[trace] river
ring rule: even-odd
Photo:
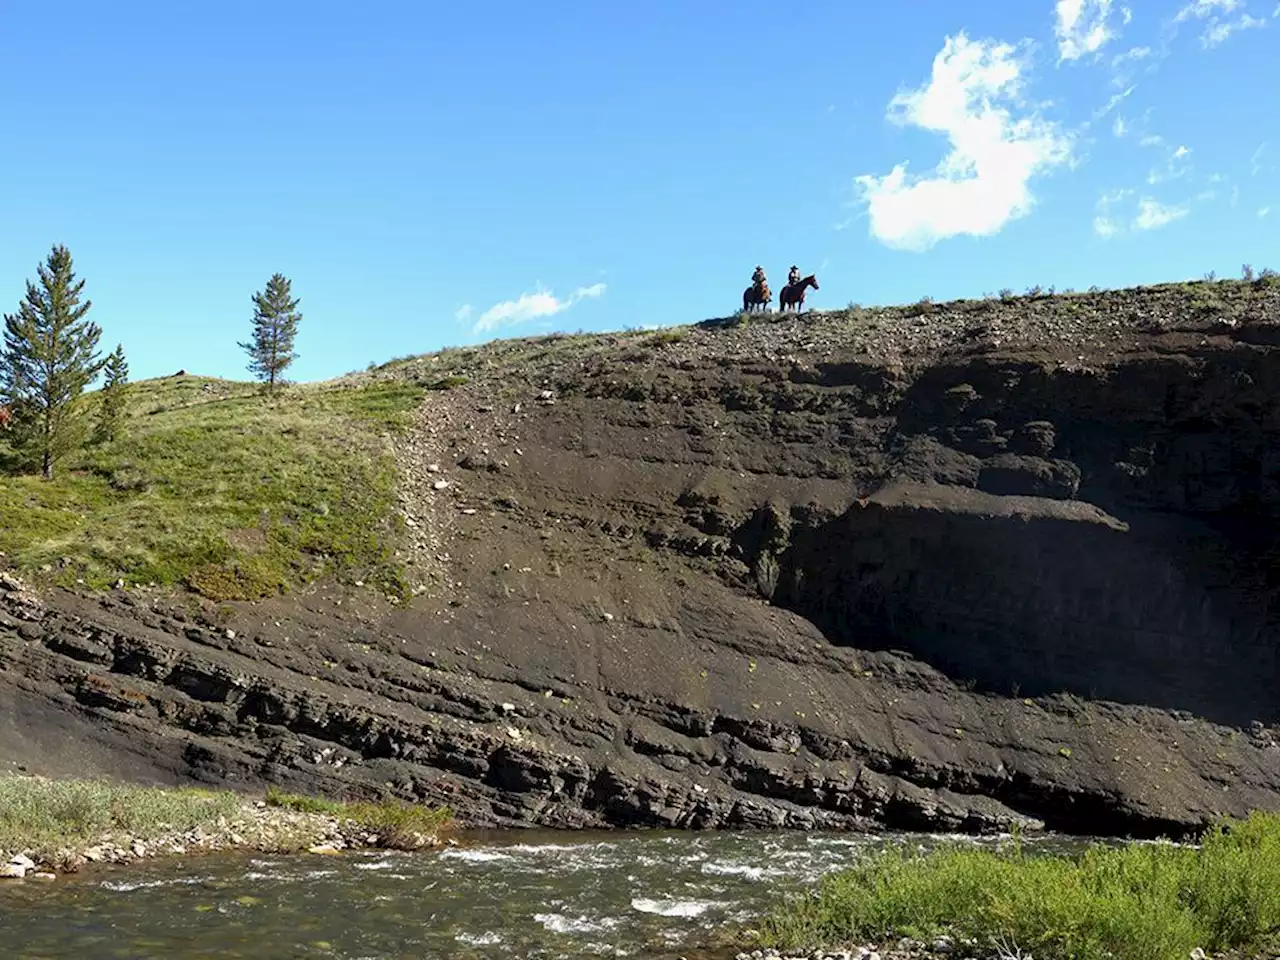
[[[253,958],[311,957],[368,960],[375,958],[535,958],[628,957],[632,958],[719,957],[713,941],[758,916],[787,892],[803,889],[830,871],[849,865],[861,854],[894,841],[929,846],[944,838],[907,835],[830,835],[798,833],[737,834],[641,833],[586,834],[522,833],[469,837],[462,846],[437,853],[351,853],[341,856],[222,856],[137,863],[129,867],[92,870],[48,884],[29,882],[0,886],[0,940],[5,958]],[[1036,846],[1062,843],[1045,837]]]

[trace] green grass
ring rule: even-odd
[[[451,812],[445,807],[429,807],[392,800],[376,802],[347,802],[290,794],[272,787],[268,790],[266,801],[268,805],[306,813],[321,814],[354,822],[367,831],[376,835],[381,847],[411,849],[419,845],[419,837],[433,837],[451,821]]]
[[[407,427],[426,390],[409,382],[294,386],[268,399],[250,384],[183,376],[132,385],[124,437],[113,444],[91,446],[62,464],[52,483],[30,475],[0,475],[0,549],[27,573],[47,572],[60,582],[105,587],[121,579],[130,584],[183,585],[213,599],[251,599],[286,590],[327,572],[357,578],[401,597],[408,593],[395,557],[395,466],[387,436]]]
[[[1027,855],[1018,844],[999,852],[950,847],[921,856],[895,849],[876,855],[862,865],[827,878],[816,891],[779,908],[759,928],[763,946],[812,949],[907,936],[925,938],[944,933],[1029,952],[1038,960],[1184,960],[1196,946],[1212,951],[1260,947],[1280,930],[1280,815],[1256,813],[1247,820],[1211,828],[1198,849],[1167,844],[1094,847],[1078,858]]]
[[[193,789],[167,789],[116,784],[90,780],[46,780],[30,778],[0,777],[0,848],[8,851],[31,850],[46,854],[62,849],[81,851],[109,834],[147,841],[178,832],[216,824],[220,818],[231,818],[242,809],[243,799],[231,793]]]

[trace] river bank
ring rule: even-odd
[[[757,934],[762,944],[789,956],[867,939],[919,937],[937,953],[1006,958],[1032,954],[1039,960],[1184,960],[1188,958],[1273,956],[1280,923],[1280,813],[1254,812],[1247,820],[1217,822],[1195,846],[1165,842],[1091,846],[1078,857],[1044,857],[1028,853],[1018,838],[995,850],[956,845],[922,854],[900,846],[882,849],[851,868],[826,876],[816,890],[790,900],[765,918]]]
[[[148,859],[236,851],[331,854],[351,849],[422,849],[440,845],[449,822],[449,811],[396,802],[346,803],[270,791],[263,797],[249,797],[229,791],[134,786],[94,780],[57,780],[28,776],[0,776],[0,880],[54,880],[58,874],[77,872],[91,863],[126,864]]]

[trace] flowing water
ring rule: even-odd
[[[7,958],[254,958],[461,958],[714,957],[714,940],[759,916],[788,892],[810,887],[824,874],[892,841],[931,846],[942,837],[795,833],[719,834],[657,833],[575,834],[522,833],[478,837],[445,852],[412,854],[354,853],[338,856],[225,856],[161,861],[81,874],[49,884],[29,882],[0,885],[0,956]],[[1047,837],[1034,844],[1060,848],[1061,842]]]

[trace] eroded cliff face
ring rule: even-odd
[[[1218,814],[1280,806],[1280,748],[1272,741],[1280,618],[1280,290],[1238,283],[816,316],[738,327],[712,324],[682,333],[553,339],[492,346],[469,353],[467,385],[429,396],[403,449],[406,555],[425,590],[409,604],[391,604],[354,586],[321,585],[299,596],[221,609],[142,593],[94,597],[0,589],[0,757],[50,769],[351,792],[380,790],[451,803],[470,824],[901,827],[984,830],[1029,820],[1080,832],[1178,833]],[[439,361],[424,357],[375,376],[425,380]]]

